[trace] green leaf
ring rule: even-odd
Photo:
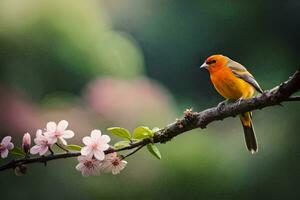
[[[148,151],[156,157],[156,158],[161,159],[161,155],[159,149],[153,144],[148,144],[147,147]]]
[[[127,129],[119,127],[113,127],[109,128],[106,130],[113,134],[119,137],[124,138],[129,140],[131,139],[131,135],[129,131]]]
[[[119,149],[123,147],[128,146],[130,143],[130,141],[120,141],[116,143],[115,142],[114,147],[115,149]]]
[[[136,139],[142,139],[152,137],[154,136],[154,132],[149,128],[144,126],[140,126],[136,128],[133,133],[133,138]]]
[[[26,154],[23,149],[19,148],[20,147],[16,147],[14,148],[9,152],[12,154],[20,156],[26,156]]]
[[[67,148],[67,149],[76,151],[80,151],[82,147],[78,145],[70,144],[66,146]]]

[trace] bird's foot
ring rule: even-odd
[[[228,104],[229,101],[227,100],[220,102],[217,107],[218,112],[219,111],[222,110],[223,107]]]
[[[238,103],[239,106],[240,104],[243,99],[243,97],[240,98],[235,101],[236,102]]]

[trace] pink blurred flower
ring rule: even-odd
[[[67,145],[66,139],[72,138],[74,136],[74,132],[70,130],[66,130],[68,126],[68,122],[66,120],[62,120],[57,124],[54,122],[48,122],[46,128],[45,136],[50,137],[48,138],[53,139],[54,143],[56,143],[58,139],[63,143],[61,144]]]
[[[101,131],[99,130],[93,130],[91,133],[91,137],[87,136],[83,138],[83,142],[86,146],[81,149],[81,154],[85,156],[93,156],[98,160],[102,161],[105,157],[104,151],[108,149],[109,147],[108,143],[110,142],[110,137],[107,135],[101,135]]]
[[[79,164],[77,164],[76,169],[81,172],[83,176],[91,176],[91,175],[95,176],[100,175],[100,171],[101,161],[98,160],[90,156],[79,156],[78,158]]]
[[[14,136],[20,136],[17,133],[23,132],[25,129],[31,131],[36,129],[40,123],[39,110],[37,106],[23,93],[15,88],[11,88],[7,86],[0,83],[0,122],[1,120],[0,132],[4,132],[9,135]],[[16,117],[16,112],[18,114]]]
[[[127,161],[121,159],[117,154],[118,153],[111,153],[106,155],[104,160],[101,166],[101,170],[102,169],[108,172],[112,172],[113,175],[119,174],[121,170],[122,170],[126,167],[127,163]]]
[[[31,137],[29,133],[25,133],[23,137],[22,144],[22,149],[27,153],[29,151],[31,144]]]
[[[85,98],[93,110],[105,119],[111,121],[119,126],[125,126],[131,128],[142,122],[146,124],[158,126],[162,125],[173,119],[175,117],[173,103],[170,93],[159,84],[156,82],[145,78],[129,80],[123,80],[111,78],[99,78],[90,82],[86,88],[85,93]]]
[[[32,154],[36,154],[39,153],[39,155],[43,155],[48,151],[50,146],[55,143],[54,140],[47,137],[41,132],[43,131],[39,129],[36,133],[36,138],[34,139],[35,145],[30,149],[30,153]]]
[[[8,155],[9,150],[10,150],[14,148],[14,145],[11,141],[12,137],[11,136],[7,136],[3,138],[1,143],[0,144],[0,150],[1,156],[2,158],[6,158]]]

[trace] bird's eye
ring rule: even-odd
[[[212,61],[208,61],[207,64],[211,64],[216,63],[216,60],[210,60]]]

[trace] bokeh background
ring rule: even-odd
[[[96,127],[104,132],[107,127],[122,126],[132,130],[135,126],[163,127],[180,116],[185,109],[190,107],[199,110],[214,106],[223,99],[212,88],[207,72],[199,69],[205,58],[211,54],[222,53],[244,64],[254,75],[264,89],[268,89],[287,79],[299,66],[300,40],[300,1],[295,0],[283,1],[266,0],[262,1],[156,0],[89,0],[85,1],[57,0],[0,0],[0,136],[13,135],[13,142],[20,145],[22,136],[26,131],[34,135],[37,128],[44,128],[47,121],[65,119],[70,122],[70,127],[77,135],[69,142],[80,144],[83,137]],[[211,124],[204,130],[195,130],[179,136],[164,145],[159,145],[163,158],[159,161],[144,150],[129,158],[127,168],[119,175],[104,174],[98,177],[83,178],[74,168],[77,162],[75,158],[50,162],[47,167],[38,164],[30,166],[26,175],[18,178],[12,171],[0,172],[1,199],[207,199],[300,199],[299,182],[300,174],[299,123],[300,103],[285,103],[283,107],[274,107],[254,112],[254,120],[260,148],[259,153],[253,156],[248,153],[244,144],[241,125],[236,117]],[[8,160],[0,160],[1,165]]]

